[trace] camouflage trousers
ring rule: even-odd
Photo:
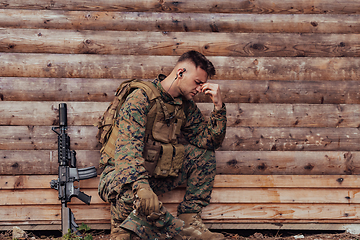
[[[185,195],[182,201],[179,205],[177,209],[178,214],[187,213],[197,213],[201,212],[202,208],[208,205],[210,201],[213,184],[216,173],[216,163],[214,151],[198,148],[188,143],[185,147],[185,152],[183,164],[178,176],[179,177],[155,178],[150,178],[149,183],[153,190],[157,195],[168,192],[181,185],[186,184],[186,190]],[[99,194],[102,199],[108,199],[111,204],[111,215],[112,219],[119,223],[125,220],[133,210],[134,195],[133,194],[131,184],[124,185],[117,191],[116,196],[101,196],[114,191],[107,188],[115,184],[107,184],[107,182],[114,182],[113,178],[116,174],[108,168],[115,168],[111,166],[107,166],[103,172],[99,186]]]

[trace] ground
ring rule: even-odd
[[[281,234],[266,234],[259,232],[257,232],[249,236],[233,235],[229,235],[228,239],[241,240],[250,239],[248,240],[254,239],[275,240],[297,240],[295,239],[303,240],[301,239],[308,240],[329,240],[327,239],[336,240],[356,240],[360,239],[360,236],[356,235],[352,235],[347,233],[309,233],[311,232],[305,233],[301,233],[301,232],[290,234],[287,233],[283,235]]]
[[[223,233],[226,237],[226,239],[233,240],[250,240],[254,239],[275,240],[315,240],[360,240],[360,235],[354,235],[344,232],[313,232],[315,231],[307,232],[281,232],[255,231],[249,231],[231,230],[227,231],[225,230],[223,231],[217,231]],[[33,240],[41,239],[44,240],[48,240],[61,239],[61,234],[58,232],[44,232],[41,231],[37,232],[26,232],[28,236],[26,239]],[[110,240],[110,236],[108,232],[98,231],[90,231],[93,240]],[[11,230],[7,232],[0,232],[0,240],[12,240],[12,235]],[[85,237],[84,240],[89,239]]]

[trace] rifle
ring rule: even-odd
[[[61,213],[61,227],[63,236],[68,233],[69,228],[72,234],[73,232],[78,233],[77,228],[79,227],[75,222],[74,214],[72,213],[71,209],[67,207],[67,203],[70,202],[72,197],[76,197],[83,202],[89,205],[92,197],[79,190],[79,187],[75,188],[73,183],[76,181],[92,178],[97,176],[96,168],[94,166],[86,168],[78,169],[76,167],[76,153],[74,150],[70,150],[70,138],[66,132],[67,128],[67,105],[64,103],[59,103],[59,127],[52,127],[52,129],[58,136],[58,161],[59,165],[58,170],[58,179],[53,179],[50,183],[51,188],[58,190],[58,197],[62,204]],[[60,132],[56,131],[58,128]]]

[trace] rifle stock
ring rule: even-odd
[[[75,222],[75,218],[70,208],[67,207],[67,203],[70,202],[72,197],[76,197],[83,202],[87,204],[91,203],[91,197],[80,190],[79,187],[75,188],[73,183],[82,180],[92,178],[97,176],[96,168],[94,166],[81,169],[76,169],[76,153],[74,150],[70,150],[70,137],[66,134],[67,126],[67,105],[64,103],[59,103],[59,127],[53,127],[52,129],[58,136],[58,161],[59,165],[58,170],[58,179],[55,179],[50,182],[50,187],[58,191],[58,197],[62,204],[61,217],[61,228],[63,236],[69,232],[69,228],[71,232],[77,232],[78,225]],[[55,130],[59,128],[59,132]]]
[[[78,226],[75,221],[74,215],[71,210],[71,209],[65,206],[62,206],[61,212],[62,224],[62,228],[61,228],[63,237],[67,232],[68,234],[70,228],[70,232],[74,233],[72,232],[78,233],[77,230]]]

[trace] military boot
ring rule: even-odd
[[[140,239],[136,234],[132,232],[127,230],[120,227],[120,223],[113,219],[111,219],[111,240],[140,240]]]
[[[186,213],[178,216],[179,219],[183,220],[185,224],[183,229],[180,233],[179,235],[186,237],[190,237],[191,240],[220,240],[225,239],[224,235],[220,233],[214,233],[209,230],[202,221],[200,214],[196,213]]]

